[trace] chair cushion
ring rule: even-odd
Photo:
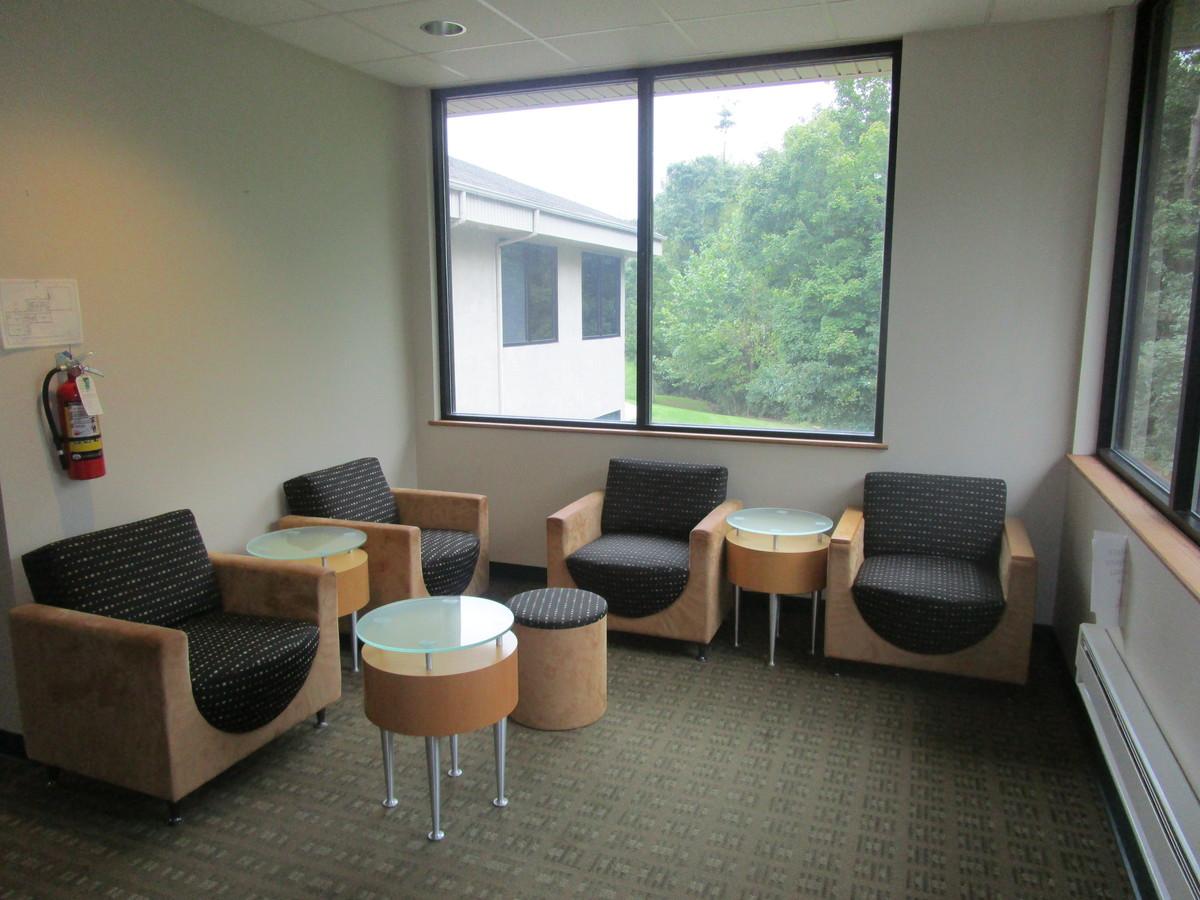
[[[472,578],[479,553],[480,541],[474,533],[454,530],[421,529],[421,555],[422,575],[430,595],[459,595],[466,589]]]
[[[901,649],[924,654],[946,654],[972,646],[989,635],[998,623],[1006,607],[998,576],[985,564],[939,556],[883,555],[864,559],[852,589],[856,605],[864,620],[877,634]]]
[[[591,625],[607,615],[607,604],[602,597],[590,591],[566,588],[547,588],[523,592],[511,598],[507,603],[517,624],[531,628],[548,629],[567,629]]]
[[[691,531],[705,516],[726,499],[727,470],[724,466],[690,464],[614,457],[609,463],[601,526],[602,533],[639,533],[686,539]]]
[[[220,595],[214,571],[191,510],[177,510],[154,517],[61,540],[24,554],[22,561],[36,602],[136,622],[172,627],[194,616],[220,608]]]
[[[294,515],[383,523],[398,523],[398,517],[395,501],[378,459],[367,457],[292,478],[283,484],[289,512]]]
[[[669,607],[682,593],[687,583],[689,571],[689,541],[647,534],[606,534],[576,551],[566,559],[566,566],[579,588],[598,594],[606,600],[610,611],[620,616],[635,618],[647,616]]]
[[[1001,479],[885,472],[867,473],[864,483],[864,555],[915,554],[991,562],[997,559],[1006,510],[1006,484]]]
[[[271,722],[289,705],[308,676],[319,643],[319,629],[316,624],[294,620],[215,612],[194,618],[179,627],[188,635],[188,653],[193,696],[201,714],[214,728],[233,733],[248,732]]]

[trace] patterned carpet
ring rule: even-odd
[[[183,801],[184,825],[167,828],[162,803],[65,773],[58,788],[46,787],[39,766],[0,755],[0,897],[162,896],[295,897],[560,897],[1101,898],[1130,896],[1127,879],[1102,806],[1092,757],[1083,741],[1054,648],[1037,644],[1032,684],[1024,690],[957,679],[851,665],[828,666],[807,656],[809,619],[804,601],[785,601],[778,667],[767,668],[764,603],[751,601],[743,613],[743,646],[734,650],[729,632],[720,634],[705,665],[689,657],[681,645],[620,636],[610,640],[609,711],[599,723],[576,732],[546,733],[509,726],[507,809],[493,809],[494,773],[490,730],[464,736],[460,745],[464,777],[442,780],[444,843],[430,844],[423,741],[397,738],[397,808],[384,811],[378,734],[362,716],[361,679],[347,672],[343,700],[329,711],[330,729],[299,726]],[[495,597],[525,587],[511,582],[495,584]]]

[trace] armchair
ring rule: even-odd
[[[377,458],[363,458],[300,476],[283,483],[289,514],[275,524],[279,529],[313,525],[340,525],[360,529],[368,535],[363,548],[368,557],[369,600],[366,610],[397,600],[433,595],[479,594],[487,590],[489,582],[488,499],[482,495],[441,491],[390,488]]]
[[[17,686],[27,755],[50,768],[52,779],[61,768],[167,800],[171,824],[180,822],[178,800],[310,714],[324,722],[324,709],[341,695],[333,575],[313,566],[207,553],[190,510],[179,511],[59,541],[24,555],[23,562],[36,602],[12,609],[10,617]]]
[[[606,489],[590,493],[547,518],[548,586],[577,587],[599,594],[608,602],[608,629],[695,642],[701,661],[732,603],[731,587],[723,576],[725,517],[743,506],[740,500],[726,500],[727,471],[725,467],[618,458],[610,461]]]
[[[1006,485],[999,479],[870,472],[865,479],[863,508],[848,507],[834,531],[829,552],[825,640],[825,656],[1020,683],[1027,680],[1036,588],[1036,558],[1023,525],[1017,518],[1006,518]]]

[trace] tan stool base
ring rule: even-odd
[[[524,726],[542,730],[567,730],[589,725],[603,716],[607,707],[607,616],[591,624],[572,629],[543,629],[514,624],[521,650],[519,671],[519,702],[510,717]]]

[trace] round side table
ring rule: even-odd
[[[445,837],[440,821],[440,737],[450,736],[451,766],[448,776],[459,777],[458,734],[492,725],[496,760],[497,796],[492,802],[495,807],[508,806],[505,788],[506,719],[518,703],[517,639],[511,630],[515,619],[508,607],[487,599],[468,596],[436,596],[393,602],[370,611],[359,624],[359,635],[364,643],[364,708],[368,719],[380,729],[385,779],[384,807],[395,807],[392,733],[425,737],[432,820],[428,840],[439,841]]]
[[[357,529],[333,526],[308,526],[269,532],[253,539],[246,545],[247,553],[260,558],[292,561],[320,559],[322,566],[334,572],[338,606],[337,617],[349,616],[352,651],[352,671],[359,672],[359,656],[357,630],[357,612],[367,604],[369,597],[367,554],[359,548],[366,542],[367,534]]]
[[[741,589],[745,589],[768,594],[770,599],[769,616],[770,638],[769,665],[773,666],[779,618],[779,595],[810,595],[812,599],[812,634],[809,651],[815,654],[817,621],[821,592],[825,587],[829,538],[827,533],[833,528],[833,521],[826,516],[802,510],[782,508],[749,508],[727,516],[726,550],[728,577],[735,587],[735,647],[739,642]]]

